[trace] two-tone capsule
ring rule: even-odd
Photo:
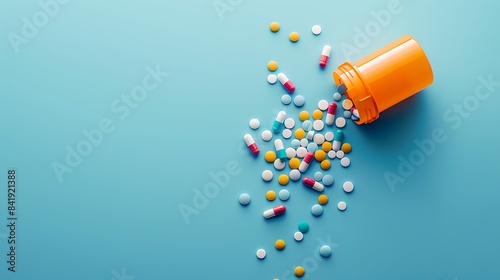
[[[277,116],[276,120],[273,123],[272,127],[272,131],[275,133],[279,133],[282,127],[284,121],[286,117],[286,112],[282,111],[280,111]]]
[[[285,151],[283,143],[281,139],[276,139],[274,143],[274,144],[276,151],[277,156],[281,161],[285,162],[287,158],[286,151]]]
[[[286,208],[284,205],[280,205],[270,209],[269,209],[263,212],[264,219],[265,218],[271,218],[282,214],[286,212]]]
[[[258,155],[260,151],[252,136],[249,134],[245,134],[244,136],[244,140],[251,153],[255,156]]]
[[[343,132],[341,130],[337,130],[334,135],[334,140],[332,146],[332,150],[337,151],[341,148],[341,146],[343,139]]]
[[[303,180],[303,184],[306,186],[319,192],[323,192],[324,188],[324,186],[320,183],[309,177],[305,177]]]
[[[328,63],[329,57],[331,53],[331,46],[327,45],[325,45],[322,51],[321,58],[320,56],[319,63],[320,67],[322,68],[326,67],[327,63]]]
[[[308,152],[304,157],[302,161],[299,166],[299,171],[303,173],[304,172],[307,170],[310,164],[314,157],[314,153],[312,152]]]
[[[289,93],[293,93],[295,90],[295,85],[287,78],[285,74],[281,73],[278,74],[278,79],[280,82],[285,88]]]
[[[326,120],[325,121],[327,125],[332,125],[334,122],[336,112],[337,108],[337,104],[335,102],[331,102],[329,105],[327,112]]]

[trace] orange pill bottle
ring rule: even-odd
[[[333,78],[337,86],[343,83],[346,87],[346,97],[352,100],[354,105],[358,109],[359,119],[355,122],[358,124],[365,124],[370,123],[378,119],[380,113],[413,95],[433,83],[433,74],[431,66],[423,50],[417,42],[410,35],[406,35],[354,63],[345,62],[338,67],[333,73]]]

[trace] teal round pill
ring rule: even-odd
[[[298,230],[303,233],[306,233],[309,229],[309,224],[307,222],[303,221],[298,224]]]
[[[323,211],[323,207],[320,205],[318,204],[314,204],[316,205],[313,205],[311,209],[311,213],[315,216],[319,216],[322,215]]]
[[[338,102],[339,101],[342,99],[342,95],[339,93],[337,92],[333,94],[333,99]]]
[[[283,190],[280,190],[278,196],[280,200],[285,201],[289,199],[290,195],[289,191],[285,189],[281,189]]]
[[[239,200],[240,204],[244,205],[245,206],[249,204],[250,202],[250,196],[246,193],[244,193],[239,196]]]
[[[285,105],[286,105],[290,104],[292,100],[290,95],[286,94],[284,94],[281,99],[282,103]]]
[[[307,151],[310,152],[316,152],[314,151],[318,150],[318,145],[316,143],[312,142],[313,143],[309,143],[307,146]]]
[[[305,102],[305,98],[301,95],[296,95],[294,98],[293,103],[294,101],[295,106],[299,107],[303,106]]]
[[[326,186],[330,186],[333,185],[334,180],[332,175],[324,175],[322,179],[322,184]]]
[[[323,174],[320,172],[318,171],[314,173],[314,176],[313,176],[316,181],[321,181],[323,177]]]
[[[344,110],[344,114],[343,114],[346,119],[352,118],[351,117],[352,113],[351,112],[346,110],[345,112]]]
[[[345,85],[344,84],[340,84],[337,89],[338,93],[342,94],[342,95],[346,93],[347,89]]]
[[[291,147],[295,149],[299,148],[300,146],[300,140],[297,139],[293,139],[291,142]]]
[[[325,258],[327,258],[331,256],[332,252],[332,250],[329,246],[325,245],[320,248],[320,255]]]
[[[308,132],[309,131],[313,128],[313,123],[309,120],[307,120],[303,122],[302,127],[304,130]]]

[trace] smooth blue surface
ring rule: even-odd
[[[73,1],[61,6],[38,32],[32,31],[16,52],[8,37],[22,33],[24,16],[30,21],[42,10],[37,1],[1,1],[0,8],[0,144],[0,205],[0,279],[25,280],[38,279],[123,280],[182,279],[293,279],[293,267],[304,265],[308,279],[500,279],[500,175],[498,162],[500,86],[498,1],[391,1],[247,1],[243,0],[197,1]],[[263,152],[274,148],[272,142],[261,142],[260,132],[271,127],[278,111],[286,110],[290,117],[304,109],[312,112],[320,99],[332,100],[334,89],[331,73],[344,60],[356,60],[405,34],[411,34],[422,45],[433,66],[435,82],[418,95],[383,113],[374,124],[359,127],[348,121],[344,139],[352,144],[351,166],[344,170],[335,159],[328,174],[335,176],[334,186],[324,189],[330,198],[322,216],[315,218],[309,213],[319,194],[293,181],[287,187],[291,194],[285,215],[266,221],[261,212],[281,202],[266,202],[264,194],[269,188],[278,191],[277,172],[271,184],[260,179],[261,170],[274,168],[263,160]],[[17,273],[7,272],[6,171],[13,166],[18,172]],[[269,85],[267,61],[275,60],[297,88],[293,96],[302,95],[307,99],[303,108],[282,104],[280,98],[286,92],[280,84]],[[51,165],[66,162],[67,154],[78,147],[88,154],[80,160],[69,157],[73,167],[59,180]],[[255,159],[242,142],[244,133],[252,133],[262,151]],[[323,71],[317,64],[323,45],[333,46],[329,64]],[[292,240],[301,220],[309,221],[311,227],[301,243]],[[107,131],[97,145],[85,146],[87,135],[98,128]],[[421,160],[418,143],[433,137],[444,143],[426,144],[427,153]],[[326,243],[334,252],[328,260],[320,257],[317,250]],[[253,198],[247,208],[238,204],[238,196],[245,191]],[[357,191],[347,194],[340,188],[345,180],[353,180]],[[247,122],[255,116],[262,124],[258,131],[251,131]],[[286,250],[276,251],[272,244],[281,237],[287,242]],[[291,30],[301,33],[300,41],[292,45],[287,38]],[[254,254],[259,247],[267,250],[266,260],[259,261]],[[193,207],[194,214],[184,220],[179,208]],[[269,32],[269,22],[278,21],[282,27],[278,33]],[[398,170],[398,166],[412,158],[420,164]],[[310,30],[315,23],[322,26],[322,34],[315,37]],[[385,175],[392,173],[402,177],[390,185]],[[343,213],[335,208],[341,199],[349,206]],[[214,5],[225,4],[226,12],[218,14]],[[145,83],[152,90],[142,93],[138,87]],[[364,41],[359,33],[367,28],[370,34]],[[132,90],[139,101],[129,101]],[[210,197],[199,198],[204,189]]]

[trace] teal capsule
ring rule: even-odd
[[[332,147],[332,150],[337,151],[341,148],[341,144],[343,140],[343,132],[341,130],[337,130],[334,135],[334,139]]]
[[[284,162],[287,158],[286,151],[285,151],[283,143],[281,139],[276,139],[274,143],[276,151],[277,156],[280,160]]]
[[[277,117],[272,126],[272,129],[274,133],[279,133],[281,129],[283,123],[286,116],[286,112],[282,111],[280,111],[277,116]]]

